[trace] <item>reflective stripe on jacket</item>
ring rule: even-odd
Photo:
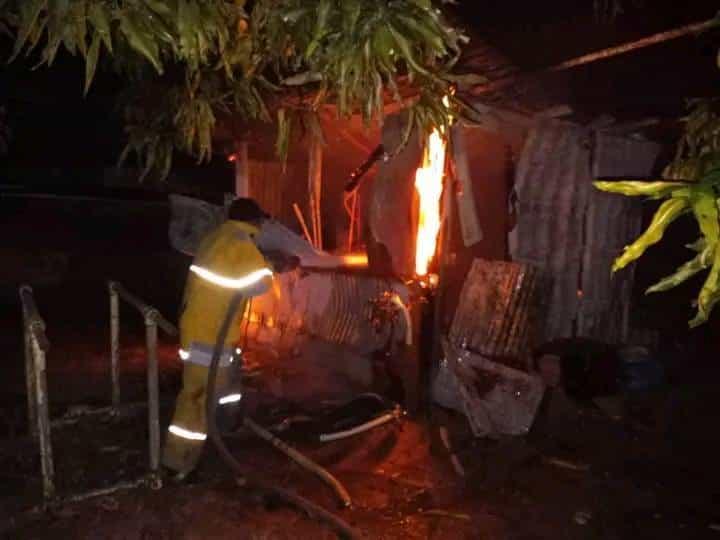
[[[192,343],[214,344],[233,295],[241,291],[246,298],[260,295],[270,289],[272,272],[264,258],[253,242],[253,236],[259,232],[257,228],[244,222],[234,221],[227,221],[206,237],[201,243],[191,266],[185,291],[183,309],[180,320],[181,348],[188,350]],[[231,323],[225,344],[230,346],[240,340],[242,315],[245,306],[243,302],[235,316],[235,320]]]

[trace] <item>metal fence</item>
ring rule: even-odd
[[[120,299],[137,309],[143,318],[146,330],[149,443],[149,476],[135,482],[124,482],[111,487],[65,498],[74,501],[140,485],[149,482],[152,487],[161,487],[158,474],[160,454],[159,399],[158,368],[158,327],[172,337],[178,334],[177,328],[165,319],[156,308],[147,304],[116,282],[110,281],[108,285],[110,301],[110,370],[112,391],[111,395],[112,407],[85,409],[79,414],[90,415],[111,412],[117,414],[122,407],[120,401],[119,335],[120,331]],[[54,463],[50,429],[68,423],[62,419],[52,422],[49,417],[46,369],[46,356],[51,348],[45,332],[47,326],[39,314],[31,287],[24,285],[20,289],[23,317],[28,417],[30,435],[39,439],[43,485],[43,496],[47,502],[56,498]]]

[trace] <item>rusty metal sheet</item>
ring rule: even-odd
[[[593,178],[603,176],[646,176],[650,174],[660,148],[653,143],[595,133],[583,127],[556,121],[544,121],[531,130],[518,165],[515,184],[518,195],[518,224],[509,237],[510,252],[513,260],[533,264],[542,270],[548,283],[547,300],[543,307],[544,324],[541,333],[543,341],[568,337],[586,337],[614,343],[623,341],[628,336],[628,319],[633,281],[632,268],[611,279],[610,272],[612,260],[640,231],[641,209],[637,201],[601,193],[592,187]]]
[[[458,306],[450,330],[450,340],[456,346],[465,348],[519,369],[528,369],[527,361],[533,345],[533,327],[536,323],[535,314],[539,297],[540,277],[536,269],[529,265],[502,261],[489,261],[476,258],[464,283]]]
[[[539,376],[514,369],[452,345],[447,339],[443,344],[445,356],[433,385],[433,398],[441,405],[463,412],[466,416],[474,435],[479,437],[509,435],[522,435],[527,433],[531,427],[543,396],[545,388],[542,380]]]
[[[377,333],[371,324],[372,306],[371,301],[377,299],[386,291],[396,292],[405,303],[408,295],[407,287],[399,282],[363,275],[334,272],[310,273],[299,271],[276,276],[273,290],[253,300],[250,315],[252,323],[248,333],[250,339],[276,345],[282,342],[286,345],[292,345],[293,335],[303,333],[316,337],[328,342],[350,347],[357,352],[368,353],[381,349],[389,339],[390,327]],[[397,329],[395,339],[401,339],[404,334],[404,327]]]
[[[545,122],[530,131],[517,168],[515,185],[518,197],[518,224],[509,236],[510,255],[514,260],[531,264],[541,269],[548,280],[548,289],[543,307],[543,327],[539,330],[543,340],[572,335],[575,316],[579,305],[578,291],[582,260],[583,220],[591,185],[589,171],[590,155],[587,132],[583,129],[553,122]]]
[[[586,219],[586,237],[581,288],[582,300],[577,318],[578,334],[610,343],[626,343],[630,337],[629,316],[634,278],[635,264],[612,276],[609,270],[614,260],[627,244],[641,233],[642,223],[642,203],[637,199],[619,196],[593,190],[590,197]],[[651,175],[661,147],[653,142],[614,136],[600,133],[595,136],[595,149],[592,169],[593,177],[646,177]]]

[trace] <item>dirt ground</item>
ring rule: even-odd
[[[498,441],[474,440],[461,417],[439,409],[342,441],[324,445],[296,438],[287,440],[328,469],[344,484],[353,498],[353,508],[340,510],[330,489],[263,442],[241,432],[228,440],[230,449],[249,472],[261,476],[265,482],[290,489],[337,513],[368,539],[634,539],[720,538],[720,486],[717,373],[714,363],[699,358],[678,356],[671,367],[669,385],[652,394],[628,396],[621,402],[625,418],[615,421],[594,406],[575,403],[558,390],[550,393],[529,436]],[[293,510],[263,500],[234,480],[211,447],[207,450],[195,479],[182,485],[169,479],[161,489],[140,488],[71,504],[58,504],[46,512],[29,512],[41,499],[38,449],[27,439],[19,306],[14,285],[0,294],[0,339],[6,370],[0,381],[0,536],[13,539],[319,539],[335,537],[326,527]],[[27,249],[63,251],[69,268],[54,283],[36,284],[35,295],[53,346],[47,360],[51,415],[57,419],[76,405],[107,406],[109,399],[107,278],[118,279],[173,319],[182,285],[184,259],[166,247],[163,213],[144,212],[119,225],[115,214],[72,211],[73,222],[54,211],[43,214],[38,235],[27,236],[28,207],[2,207],[3,232],[10,244]],[[139,478],[147,471],[147,423],[144,409],[123,417],[87,418],[53,431],[58,491],[63,496]],[[125,403],[145,400],[143,329],[140,318],[127,309],[122,316],[122,390]],[[166,423],[179,382],[180,369],[173,340],[162,339],[160,352],[162,421]],[[466,476],[459,476],[437,434],[439,426],[446,425]],[[256,416],[265,422],[273,411],[259,408]]]
[[[702,447],[687,434],[669,449],[659,438],[657,429],[634,434],[595,411],[580,411],[560,397],[544,418],[546,425],[523,438],[492,442],[467,440],[468,433],[460,419],[436,409],[429,420],[408,420],[344,441],[322,445],[298,441],[295,445],[335,474],[352,495],[353,508],[340,511],[329,488],[262,442],[246,435],[230,440],[230,448],[251,474],[261,474],[265,482],[288,488],[338,513],[366,539],[527,539],[716,538],[718,534],[717,472],[708,467],[716,462],[716,447]],[[257,539],[334,538],[328,529],[291,509],[269,506],[233,479],[212,450],[207,451],[197,477],[187,486],[169,480],[161,490],[143,488],[72,504],[59,505],[47,514],[26,514],[18,504],[5,518],[9,527],[4,531],[8,538],[149,539],[190,539],[223,538]],[[83,422],[65,429],[55,439],[61,492],[74,492],[140,476],[146,465],[144,415],[99,423]],[[24,507],[39,493],[36,455],[24,453],[10,461],[3,456],[2,469],[17,477],[15,485],[30,493]],[[437,437],[437,425],[449,425],[466,477],[458,477]]]

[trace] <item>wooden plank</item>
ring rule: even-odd
[[[465,247],[469,247],[481,241],[484,236],[479,222],[473,189],[473,179],[470,171],[464,135],[463,126],[455,126],[452,132],[453,142],[452,146],[456,177],[460,187],[456,195],[460,227]]]
[[[237,197],[247,198],[251,196],[250,191],[249,171],[248,150],[248,142],[240,142],[235,156],[235,193]]]

